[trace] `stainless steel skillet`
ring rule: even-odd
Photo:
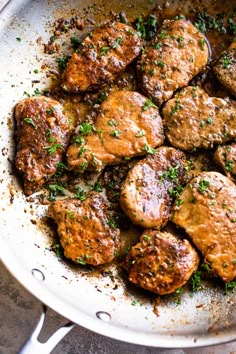
[[[226,342],[236,339],[236,301],[234,293],[224,294],[224,290],[217,286],[205,287],[197,293],[192,294],[187,292],[181,295],[181,304],[175,296],[164,299],[159,308],[159,317],[153,311],[153,297],[136,292],[133,288],[127,288],[123,279],[117,273],[115,266],[110,267],[106,277],[99,275],[93,277],[86,271],[60,260],[48,250],[52,239],[51,229],[42,223],[46,208],[38,203],[37,198],[26,198],[23,194],[19,182],[15,177],[12,165],[14,153],[12,113],[15,103],[24,97],[24,92],[33,93],[36,88],[46,87],[51,82],[47,75],[51,62],[55,62],[55,57],[45,56],[42,43],[48,41],[51,34],[49,24],[61,17],[70,18],[76,14],[85,15],[92,21],[94,17],[100,22],[108,16],[110,9],[116,12],[125,11],[128,17],[133,19],[152,8],[152,1],[119,1],[101,2],[85,1],[28,1],[9,1],[0,14],[0,61],[1,65],[0,80],[0,105],[1,109],[0,120],[1,151],[0,168],[0,205],[1,209],[0,234],[0,245],[1,259],[14,276],[33,294],[45,304],[70,320],[98,333],[120,340],[148,346],[175,348],[202,346]],[[233,8],[233,1],[221,5],[222,11],[226,11],[229,4]],[[170,8],[174,9],[179,3],[175,2]]]

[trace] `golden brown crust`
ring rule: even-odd
[[[224,87],[234,96],[236,96],[236,42],[233,42],[230,46],[228,50],[224,52],[213,68],[213,70],[217,78]]]
[[[162,121],[157,108],[152,106],[146,108],[145,105],[149,100],[137,92],[125,91],[118,91],[110,94],[106,100],[102,103],[100,112],[94,124],[94,129],[90,134],[83,137],[84,141],[83,144],[71,144],[67,152],[67,159],[69,168],[81,172],[85,170],[102,170],[108,164],[113,164],[122,162],[126,158],[130,158],[139,155],[146,155],[148,147],[153,148],[162,144],[164,140]]]
[[[107,82],[113,81],[117,74],[121,72],[139,55],[141,48],[141,42],[139,37],[134,29],[128,25],[117,22],[113,22],[95,29],[91,34],[84,39],[81,49],[74,53],[68,64],[64,74],[62,88],[66,91],[71,92],[86,91],[94,88]]]
[[[141,85],[144,92],[147,96],[152,98],[155,103],[159,105],[171,98],[174,92],[179,88],[186,86],[191,79],[202,70],[207,63],[208,59],[208,48],[203,35],[188,21],[182,20],[166,20],[153,41],[146,47],[144,52],[141,57],[139,64],[139,71],[141,78]]]
[[[150,155],[136,164],[129,172],[125,181],[121,189],[120,200],[120,204],[124,211],[134,223],[146,228],[152,228],[159,229],[165,225],[171,216],[171,210],[174,200],[181,189],[181,186],[188,182],[186,173],[187,165],[186,156],[182,152],[170,147],[161,147],[155,150],[155,155]]]
[[[188,86],[177,93],[174,98],[169,100],[164,106],[162,113],[164,118],[165,134],[172,145],[186,151],[193,151],[198,148],[211,148],[216,144],[221,144],[236,137],[236,104],[231,100],[224,100],[220,98],[213,97],[209,97],[207,93],[199,87],[195,86]]]
[[[216,172],[203,172],[193,179],[190,184],[186,186],[180,197],[183,202],[179,207],[175,206],[173,221],[176,224],[183,227],[192,240],[195,245],[201,252],[205,258],[205,262],[209,263],[211,267],[222,280],[226,282],[232,281],[236,275],[236,237],[235,233],[236,217],[236,187],[234,183],[226,177]]]
[[[223,169],[226,176],[236,182],[236,143],[232,143],[226,145],[218,146],[214,154],[214,159],[217,164]]]
[[[151,230],[144,230],[139,243],[133,246],[126,259],[126,265],[129,270],[129,280],[133,283],[145,289],[160,295],[170,294],[185,284],[196,270],[199,264],[199,256],[188,240],[185,239],[181,240],[170,233]]]
[[[15,112],[15,117],[17,125],[17,143],[16,166],[17,170],[23,175],[24,183],[24,192],[29,195],[38,190],[57,170],[56,164],[62,160],[69,141],[71,129],[67,117],[64,115],[63,108],[58,101],[42,96],[27,98],[21,101],[16,105]]]
[[[90,264],[95,266],[106,263],[111,262],[119,252],[120,248],[120,234],[119,229],[115,227],[114,223],[109,217],[106,204],[100,193],[94,193],[83,202],[76,199],[59,200],[54,202],[49,206],[48,215],[54,219],[57,224],[58,235],[66,257],[79,264]]]

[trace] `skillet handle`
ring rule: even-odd
[[[18,353],[19,354],[50,354],[51,352],[62,339],[70,330],[74,328],[75,324],[71,322],[69,322],[65,325],[60,328],[55,332],[54,332],[48,340],[44,343],[39,342],[37,338],[43,326],[45,319],[47,308],[44,304],[43,306],[43,311],[40,317],[39,321],[30,337],[24,344]]]

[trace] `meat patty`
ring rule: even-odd
[[[67,158],[69,169],[74,169],[80,173],[86,170],[102,170],[105,165],[119,163],[137,155],[145,155],[155,147],[163,143],[164,137],[162,122],[158,109],[149,102],[151,101],[137,92],[125,91],[118,91],[110,94],[106,100],[101,104],[101,108],[93,127],[89,130],[89,134],[85,135],[83,126],[78,129],[79,134],[73,138],[75,142],[69,147],[67,154]]]
[[[76,199],[57,200],[50,205],[48,211],[48,215],[54,219],[57,225],[57,229],[61,244],[64,250],[64,255],[73,261],[80,264],[90,264],[96,266],[107,263],[112,261],[120,249],[120,231],[115,225],[112,215],[108,211],[108,207],[103,198],[99,193],[93,193],[86,200],[82,202]]]
[[[57,167],[57,163],[61,161],[63,157],[69,141],[71,131],[68,119],[65,115],[61,104],[57,101],[53,99],[41,96],[34,96],[36,97],[27,98],[21,101],[16,105],[15,112],[15,117],[17,125],[17,142],[16,165],[17,170],[23,175],[24,185],[24,190],[25,194],[29,195],[38,190],[56,171]]]
[[[236,103],[231,100],[225,100],[214,97],[209,97],[207,93],[199,87],[195,86],[189,86],[179,91],[174,98],[168,101],[165,105],[162,111],[164,121],[165,133],[171,144],[177,148],[188,151],[192,151],[198,148],[211,148],[216,144],[221,144],[230,140],[236,137]]]
[[[178,206],[174,206],[173,222],[185,229],[185,230],[195,245],[201,252],[205,258],[205,260],[211,267],[214,272],[226,282],[232,281],[236,275],[236,235],[235,231],[236,215],[236,186],[232,181],[223,175],[217,172],[203,172],[193,179],[190,184],[186,186],[180,196],[182,203]]]
[[[217,78],[224,87],[229,90],[232,95],[236,97],[236,42],[233,42],[230,46],[228,50],[224,52],[213,68],[213,70]]]
[[[97,87],[98,86],[111,81],[121,72],[138,56],[141,50],[141,41],[135,30],[131,27],[125,24],[117,22],[113,22],[97,28],[85,38],[81,45],[80,49],[75,52],[68,63],[63,76],[63,81],[62,88],[66,91],[71,92],[86,91]]]
[[[227,177],[231,179],[236,182],[236,143],[232,143],[227,145],[218,146],[214,154],[214,157],[217,164],[222,167]]]
[[[186,86],[191,79],[202,70],[207,63],[208,59],[208,47],[203,35],[188,21],[182,20],[166,20],[154,39],[145,49],[139,62],[138,68],[141,78],[141,85],[144,93],[154,101],[158,105],[159,105],[171,98],[174,92],[179,88]]]
[[[156,150],[154,155],[150,155],[138,163],[129,171],[126,179],[121,189],[120,198],[120,204],[123,210],[134,223],[146,228],[154,228],[159,229],[167,223],[171,216],[171,210],[174,200],[182,189],[182,186],[187,183],[187,176],[186,172],[188,165],[184,153],[170,147],[161,147]]]
[[[199,257],[196,251],[192,246],[189,241],[185,239],[181,240],[176,237],[171,233],[158,231],[149,229],[144,231],[142,235],[139,243],[132,247],[130,252],[128,253],[125,264],[129,270],[129,280],[133,283],[145,289],[160,295],[170,294],[185,284],[197,269],[199,264]]]

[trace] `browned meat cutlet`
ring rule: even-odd
[[[17,142],[16,165],[17,170],[23,175],[24,185],[24,190],[25,194],[29,195],[40,189],[42,185],[50,179],[56,171],[57,167],[57,163],[62,161],[66,149],[69,142],[70,134],[71,130],[68,119],[65,115],[61,104],[56,100],[42,96],[27,98],[21,101],[16,105],[15,112],[15,117],[17,125]]]
[[[138,64],[138,70],[140,75],[143,92],[149,97],[158,105],[159,105],[171,98],[174,92],[178,89],[187,85],[191,79],[203,69],[207,63],[209,54],[208,47],[203,35],[188,21],[182,20],[166,20],[154,39],[145,49]]]
[[[209,264],[214,272],[226,282],[232,281],[236,275],[236,236],[235,232],[236,218],[236,186],[232,181],[223,175],[217,172],[203,172],[193,179],[185,188],[179,198],[183,201],[180,205],[174,207],[173,222],[184,229],[195,245],[201,252],[205,258],[205,262]]]
[[[128,173],[127,177],[122,186],[120,196],[120,203],[123,210],[132,221],[134,223],[146,228],[154,228],[159,229],[167,223],[171,216],[171,209],[175,199],[181,190],[183,185],[187,184],[188,178],[186,172],[188,164],[184,153],[170,147],[161,147],[156,150],[154,155],[150,155],[136,164]]]
[[[92,171],[97,170],[101,170],[107,165],[120,163],[134,156],[147,154],[153,148],[162,144],[164,140],[164,136],[162,122],[159,111],[148,99],[137,92],[129,91],[117,91],[110,94],[106,100],[101,104],[100,111],[96,119],[93,127],[87,135],[82,135],[80,126],[78,130],[79,134],[73,138],[74,142],[69,148],[67,152],[67,160],[69,169],[84,173],[86,169]]]
[[[102,196],[98,193],[92,193],[86,200],[82,202],[76,199],[57,200],[50,205],[48,211],[48,215],[53,218],[56,223],[60,242],[64,250],[64,255],[73,261],[80,264],[88,264],[96,266],[107,263],[112,261],[119,252],[120,248],[120,231],[116,226],[111,214],[109,214],[107,205]]]
[[[236,143],[230,143],[232,144],[223,145],[219,145],[216,150],[214,154],[214,158],[217,164],[223,169],[226,176],[235,182],[236,182]]]
[[[79,50],[73,54],[68,64],[63,76],[63,82],[62,86],[65,91],[72,92],[85,91],[93,89],[107,82],[111,82],[120,73],[138,56],[141,50],[141,41],[135,30],[131,27],[125,24],[117,22],[113,22],[97,28],[84,39]]]
[[[196,251],[187,239],[180,240],[172,234],[167,232],[163,232],[149,229],[144,231],[142,235],[139,243],[132,247],[125,260],[125,265],[129,272],[129,280],[133,283],[145,289],[160,295],[170,294],[174,292],[179,288],[186,284],[192,274],[196,271],[199,264],[199,257]]]
[[[172,145],[185,151],[193,151],[196,149],[202,148],[206,149],[211,148],[215,145],[224,143],[236,137],[236,103],[232,100],[226,100],[214,97],[209,97],[207,93],[199,87],[188,86],[177,93],[174,98],[168,101],[165,105],[162,111],[164,119],[165,134]]]
[[[215,66],[214,65],[213,70],[217,78],[224,87],[234,96],[236,96],[236,42],[233,42],[230,46],[228,50],[224,52],[217,62]]]

